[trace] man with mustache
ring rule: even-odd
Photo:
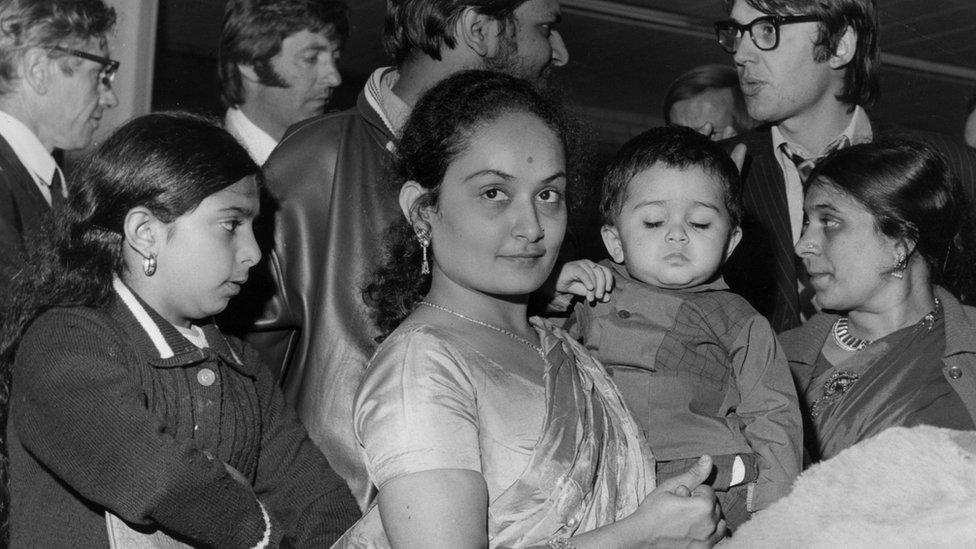
[[[733,58],[749,114],[765,125],[726,141],[729,149],[742,142],[748,150],[743,172],[743,198],[746,214],[743,226],[743,240],[725,268],[728,284],[768,318],[778,332],[797,326],[815,311],[803,269],[793,251],[803,227],[802,204],[806,178],[818,160],[837,148],[890,135],[926,142],[943,153],[970,196],[976,183],[976,154],[944,135],[892,127],[871,119],[866,110],[877,100],[879,57],[878,42],[879,24],[875,0],[832,0],[826,3],[797,0],[723,0],[731,19],[715,23],[718,42]]]
[[[384,44],[395,65],[373,72],[353,109],[308,120],[292,128],[264,166],[269,190],[274,200],[274,247],[267,260],[274,295],[248,337],[279,370],[287,400],[295,406],[310,435],[328,457],[333,468],[345,478],[362,506],[369,500],[370,487],[352,424],[353,398],[380,333],[373,325],[361,296],[361,285],[381,259],[381,239],[389,224],[400,217],[395,184],[387,170],[396,146],[396,136],[420,95],[437,82],[463,69],[501,70],[542,84],[550,69],[567,63],[568,51],[556,27],[560,20],[558,0],[388,0]]]
[[[228,107],[225,117],[225,128],[240,141],[259,165],[264,163],[289,126],[323,112],[333,90],[342,83],[337,64],[342,46],[348,34],[348,7],[340,0],[276,0],[261,2],[250,0],[232,0],[226,7],[219,52],[219,70],[222,100]]]

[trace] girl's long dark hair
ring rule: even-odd
[[[46,310],[55,307],[85,306],[94,307],[104,304],[111,293],[112,277],[123,275],[122,248],[124,219],[132,208],[143,205],[165,224],[192,210],[206,197],[246,177],[258,173],[258,167],[235,139],[208,119],[184,113],[156,113],[136,118],[118,129],[93,151],[72,175],[70,184],[71,196],[67,206],[48,218],[46,227],[30,247],[26,265],[13,279],[12,301],[6,307],[0,339],[0,359],[6,367],[10,365],[22,334],[33,320]]]
[[[943,156],[930,146],[911,141],[891,139],[851,146],[831,154],[821,162],[810,176],[814,184],[826,184],[852,197],[872,214],[879,232],[891,238],[901,238],[916,244],[913,253],[920,255],[927,265],[932,283],[941,285],[968,304],[976,303],[976,279],[974,275],[976,234],[969,200],[958,179],[951,173]]]
[[[473,136],[480,128],[505,114],[518,113],[536,117],[554,131],[566,149],[572,138],[566,115],[557,101],[544,97],[527,81],[500,73],[484,71],[464,71],[441,81],[421,97],[404,127],[397,148],[395,168],[398,182],[415,181],[428,191],[414,208],[436,207],[440,185],[449,165],[466,150]],[[406,218],[391,224],[386,237],[384,264],[376,270],[363,292],[365,302],[371,308],[375,323],[384,335],[395,329],[413,310],[416,305],[430,289],[431,275],[421,275],[421,248],[411,225]]]

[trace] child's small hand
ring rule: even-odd
[[[609,300],[609,293],[612,289],[614,281],[611,270],[605,266],[597,264],[589,260],[578,260],[565,263],[561,269],[556,284],[556,291],[571,294],[585,298],[589,303],[598,300],[605,302]]]

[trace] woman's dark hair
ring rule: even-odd
[[[443,80],[424,94],[418,102],[403,129],[397,148],[395,168],[398,182],[415,181],[428,191],[414,208],[436,207],[441,183],[449,165],[468,148],[470,141],[479,129],[506,114],[520,114],[537,117],[556,134],[565,149],[569,148],[570,133],[566,116],[559,103],[544,97],[527,81],[499,73],[483,71],[464,71]],[[422,251],[412,226],[406,218],[391,224],[386,239],[386,262],[377,269],[363,293],[366,304],[372,309],[375,322],[384,335],[396,328],[412,311],[418,302],[430,289],[431,276],[420,273]]]
[[[259,173],[259,168],[233,137],[208,119],[184,113],[159,113],[139,117],[123,125],[92,152],[72,175],[69,187],[73,191],[67,207],[48,218],[45,229],[29,252],[27,265],[14,277],[10,303],[6,304],[0,340],[0,361],[3,365],[5,379],[21,336],[33,320],[49,308],[69,306],[99,307],[111,296],[112,278],[123,274],[123,223],[128,211],[137,206],[147,207],[161,222],[168,223],[196,208],[204,198],[246,177]]]
[[[941,285],[965,302],[972,303],[976,297],[973,270],[976,260],[973,248],[976,237],[969,201],[958,180],[950,171],[943,156],[927,145],[905,140],[888,140],[851,146],[833,153],[823,160],[810,175],[814,185],[828,185],[853,198],[873,215],[879,232],[890,238],[899,238],[916,244],[913,253],[919,254],[928,266],[932,283]]]

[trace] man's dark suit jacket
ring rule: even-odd
[[[22,266],[29,236],[37,234],[41,227],[42,218],[51,209],[28,170],[20,161],[7,141],[0,135],[0,311],[9,296],[11,277]]]
[[[778,333],[800,325],[800,311],[797,287],[797,268],[783,174],[773,150],[770,129],[764,126],[727,140],[723,143],[729,151],[740,142],[747,146],[746,160],[742,174],[742,194],[745,212],[743,223],[743,239],[725,267],[726,280],[732,289],[744,297],[766,318]],[[872,122],[875,139],[896,137],[923,142],[933,147],[944,155],[952,172],[959,178],[970,199],[976,196],[976,152],[948,136],[940,134],[886,126]]]
[[[18,158],[6,140],[0,135],[0,320],[4,313],[11,289],[11,277],[22,266],[29,235],[37,234],[41,227],[41,220],[50,208],[30,173]],[[0,546],[6,546],[6,534],[8,510],[6,471],[6,437],[0,430]],[[0,429],[5,429],[7,413],[6,398],[0,400]]]

